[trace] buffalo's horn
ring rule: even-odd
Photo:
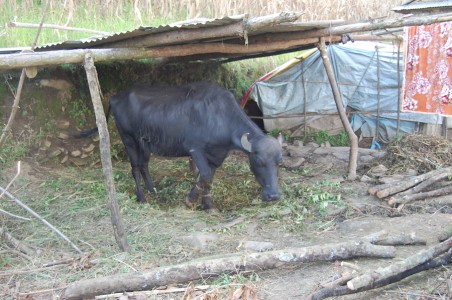
[[[249,133],[246,133],[242,135],[241,140],[241,144],[244,149],[248,152],[252,152],[252,146],[248,139],[248,137]]]

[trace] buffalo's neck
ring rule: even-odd
[[[252,144],[257,140],[265,136],[265,135],[259,128],[252,126],[248,126],[250,127],[245,127],[240,129],[240,130],[235,131],[234,137],[233,138],[233,142],[236,149],[241,150],[247,153],[249,153],[243,146],[241,142],[242,136],[247,133],[247,138],[250,143]]]

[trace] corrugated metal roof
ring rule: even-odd
[[[416,13],[429,12],[435,10],[444,11],[448,11],[452,10],[452,1],[448,0],[440,1],[429,1],[423,0],[425,1],[409,1],[403,4],[392,9],[394,11],[400,13]]]
[[[245,16],[243,15],[237,16],[227,17],[220,19],[207,19],[201,18],[173,23],[156,27],[142,26],[132,30],[109,34],[111,35],[98,36],[77,40],[67,41],[47,44],[36,47],[35,51],[60,50],[87,48],[93,48],[119,41],[155,34],[179,30],[182,29],[187,30],[191,29],[222,26],[244,21]]]
[[[85,39],[48,44],[37,47],[35,51],[61,50],[95,48],[121,48],[165,46],[170,45],[216,42],[218,41],[244,44],[244,35],[253,36],[269,33],[278,33],[309,30],[325,28],[334,25],[345,23],[341,20],[336,20],[313,22],[296,22],[272,24],[271,22],[267,25],[248,30],[248,21],[252,21],[259,18],[250,18],[246,15],[240,15],[236,16],[231,16],[218,19],[209,19],[201,18],[173,23],[156,27],[141,26],[135,29],[103,36],[95,36]],[[224,29],[220,36],[214,34],[203,36],[203,32],[216,32],[215,27],[219,30]],[[197,30],[200,36],[197,40],[189,35]],[[203,29],[202,33],[197,29]]]

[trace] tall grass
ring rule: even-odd
[[[247,13],[251,16],[260,16],[287,11],[300,11],[304,13],[300,21],[343,19],[348,21],[390,16],[394,16],[390,9],[405,0],[332,0],[328,1],[302,0],[116,0],[66,0],[62,1],[52,0],[0,0],[0,18],[2,22],[0,30],[0,47],[30,46],[37,29],[12,28],[7,25],[11,21],[30,23],[39,23],[47,2],[49,3],[46,15],[45,23],[62,25],[111,32],[119,32],[135,28],[140,25],[149,26],[156,26],[172,22],[200,17],[215,18]],[[92,36],[93,34],[49,29],[44,29],[40,37],[39,44],[76,39]]]

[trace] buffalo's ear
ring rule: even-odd
[[[241,144],[245,151],[246,150],[248,152],[252,152],[252,146],[248,139],[248,137],[249,133],[246,133],[242,135],[241,140]]]

